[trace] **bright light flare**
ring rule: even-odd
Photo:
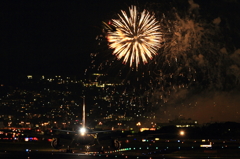
[[[185,134],[185,131],[181,131],[178,133],[182,136],[186,135]]]
[[[125,64],[129,61],[131,66],[135,62],[137,68],[141,61],[147,64],[148,59],[152,59],[154,54],[155,56],[158,50],[161,46],[162,38],[162,34],[160,31],[160,26],[154,15],[150,14],[149,12],[145,10],[141,13],[138,12],[136,6],[129,7],[130,16],[129,17],[125,11],[121,11],[122,15],[118,15],[120,19],[114,19],[112,24],[116,29],[116,31],[109,31],[108,36],[108,40],[110,44],[110,48],[114,49],[113,55],[115,55],[118,59],[122,59]]]
[[[85,135],[87,131],[86,128],[82,127],[81,129],[80,127],[80,133],[83,137]]]

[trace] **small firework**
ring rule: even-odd
[[[116,29],[116,31],[109,31],[108,36],[108,40],[110,44],[110,48],[114,49],[113,55],[115,55],[118,59],[122,59],[125,64],[129,61],[131,67],[134,62],[136,63],[136,68],[138,68],[138,63],[139,65],[141,60],[143,63],[147,63],[149,59],[153,59],[153,55],[156,55],[158,50],[161,46],[162,38],[162,34],[160,30],[160,26],[154,15],[152,15],[147,11],[145,10],[141,13],[138,12],[136,6],[131,6],[129,9],[130,14],[129,17],[125,11],[121,11],[122,15],[118,15],[120,19],[114,19],[112,24]]]

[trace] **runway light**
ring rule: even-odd
[[[27,142],[28,140],[29,142],[29,138],[26,137],[24,140]]]
[[[184,137],[185,133],[184,131],[180,131],[179,133],[182,137],[183,135]]]
[[[212,147],[212,145],[200,145],[200,147],[206,147],[204,148],[211,147]],[[223,148],[223,147],[222,146],[222,148]]]

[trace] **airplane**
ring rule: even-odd
[[[83,109],[82,122],[82,126],[79,130],[75,131],[53,129],[53,131],[61,132],[65,132],[67,134],[63,136],[67,136],[73,139],[72,140],[71,142],[67,147],[66,152],[72,152],[72,151],[70,147],[74,142],[77,145],[85,146],[85,150],[88,151],[91,149],[89,148],[97,145],[99,146],[98,149],[99,153],[104,153],[104,149],[105,149],[104,145],[99,142],[99,134],[110,132],[113,132],[113,130],[95,131],[92,130],[86,127],[85,118],[85,97],[83,97]],[[105,143],[106,144],[108,148],[116,150],[121,148],[121,144],[117,137],[112,137],[108,136],[108,141],[103,143]],[[57,136],[53,138],[51,142],[51,146],[55,149],[62,149],[63,147],[62,143],[60,141],[61,135],[58,134]]]

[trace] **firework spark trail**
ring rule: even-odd
[[[161,29],[159,24],[155,17],[145,10],[139,15],[136,6],[131,6],[129,9],[130,14],[129,18],[125,11],[121,11],[122,15],[118,14],[120,20],[113,19],[113,26],[116,27],[116,31],[110,31],[108,34],[108,40],[110,44],[110,48],[114,49],[113,55],[115,55],[118,59],[122,59],[125,64],[130,61],[130,68],[135,61],[136,67],[137,69],[141,59],[143,63],[147,63],[148,59],[152,59],[154,54],[155,56],[158,50],[161,46],[162,38],[162,34],[160,30]]]
[[[159,103],[161,100],[166,102],[172,99],[171,96],[177,98],[178,92],[182,89],[188,89],[188,91],[197,87],[205,89],[206,88],[213,87],[220,88],[225,79],[223,77],[219,78],[219,74],[224,74],[225,70],[221,65],[227,58],[224,59],[219,51],[223,45],[224,41],[223,40],[218,26],[207,22],[198,15],[193,15],[190,9],[184,16],[180,16],[180,12],[174,7],[171,12],[167,12],[160,17],[161,29],[165,43],[159,51],[159,55],[153,61],[150,67],[149,64],[150,75],[152,78],[152,82],[148,85],[153,89],[149,89],[153,99],[152,103]],[[200,8],[195,7],[195,10]]]
[[[154,16],[159,16],[158,20],[161,22],[161,34],[158,40],[150,37],[146,38],[149,32],[145,32],[134,37],[133,34],[134,28],[139,33],[147,28],[138,29],[142,26],[151,23],[146,23],[146,19],[151,15],[146,11],[140,12],[139,19],[130,17],[135,15],[134,7],[132,7],[128,16],[126,12],[122,11],[119,20],[113,20],[114,26],[118,30],[108,32],[108,41],[114,50],[116,57],[111,55],[112,60],[107,60],[99,66],[100,71],[106,72],[110,75],[118,76],[118,79],[123,79],[121,82],[126,88],[123,94],[133,93],[138,92],[142,99],[144,107],[157,107],[164,110],[166,106],[177,105],[194,94],[214,88],[220,90],[227,88],[230,89],[234,86],[239,84],[240,79],[239,70],[240,66],[238,58],[239,50],[232,54],[227,50],[234,50],[228,48],[226,41],[223,36],[219,25],[221,18],[211,19],[214,23],[209,23],[204,17],[196,15],[194,17],[191,12],[183,12],[175,8]],[[123,59],[123,62],[132,65],[135,61],[137,66],[136,54],[132,53],[133,49],[138,51],[139,41],[147,45],[149,40],[153,39],[160,44],[159,39],[164,40],[164,42],[158,50],[158,55],[149,62],[150,57],[144,51],[144,56],[139,58],[139,62],[144,61],[145,56],[148,64],[142,69],[141,65],[138,65],[140,71],[127,71],[130,67],[122,67],[116,59]],[[159,25],[153,25],[155,30],[159,31]],[[131,25],[136,21],[139,25]],[[152,47],[144,45],[148,49]],[[154,32],[153,35],[158,34]],[[153,56],[152,52],[150,55]],[[132,91],[134,88],[135,92]]]

